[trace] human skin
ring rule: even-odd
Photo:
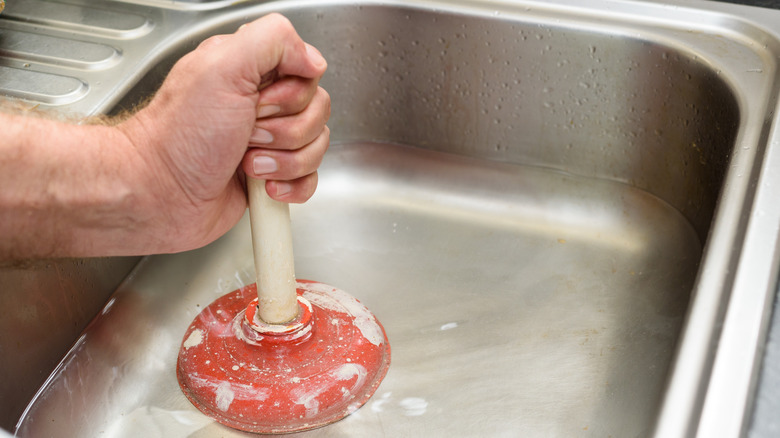
[[[257,177],[267,180],[266,189],[270,197],[285,202],[303,203],[313,195],[317,182],[317,169],[330,141],[326,123],[330,113],[330,97],[318,84],[328,65],[317,50],[301,40],[288,20],[274,13],[246,25],[233,34],[212,37],[177,62],[150,104],[116,126],[75,124],[26,116],[0,113],[0,189],[0,262],[41,258],[131,255],[178,252],[204,246],[229,230],[244,214],[247,204],[244,177]],[[275,69],[280,79],[259,91],[263,75]]]

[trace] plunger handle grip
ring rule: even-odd
[[[252,240],[257,279],[257,289],[259,306],[257,316],[263,321],[270,324],[281,324],[289,322],[297,316],[298,310],[289,208],[289,204],[274,200],[268,196],[265,187],[265,180],[247,178],[247,182]]]

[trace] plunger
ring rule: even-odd
[[[239,289],[221,297],[202,310],[185,333],[178,357],[177,376],[181,389],[190,402],[206,415],[227,426],[248,432],[273,434],[297,432],[324,426],[344,418],[367,402],[386,374],[390,360],[390,347],[383,327],[369,310],[355,298],[337,288],[313,281],[295,280],[288,204],[273,200],[266,194],[265,181],[247,178],[253,247],[258,283]]]

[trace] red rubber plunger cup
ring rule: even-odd
[[[177,366],[177,377],[184,395],[203,413],[230,427],[248,432],[272,434],[298,432],[323,426],[342,419],[367,402],[386,375],[390,361],[390,348],[384,328],[369,310],[352,296],[332,286],[305,280],[295,282],[288,205],[271,199],[266,193],[264,181],[249,179],[250,217],[258,283],[237,290],[219,298],[204,309],[187,329],[180,349]]]

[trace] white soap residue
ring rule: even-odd
[[[217,382],[212,379],[201,377],[196,374],[190,374],[187,378],[192,388],[209,388],[215,395],[218,398],[228,390],[233,394],[231,401],[236,398],[240,400],[254,400],[263,401],[267,399],[271,392],[268,388],[258,388],[249,383],[225,382]]]
[[[428,402],[422,398],[414,397],[409,397],[401,400],[399,404],[405,411],[404,414],[407,416],[419,416],[424,415],[426,411],[428,406]]]
[[[326,382],[325,384],[314,387],[307,387],[304,385],[294,388],[290,392],[291,400],[298,405],[303,405],[306,410],[305,417],[310,418],[318,414],[320,405],[317,397],[326,391],[332,388],[334,384]],[[362,387],[367,377],[367,370],[363,366],[352,363],[347,363],[336,369],[332,370],[328,373],[336,380],[341,381],[349,380],[356,377],[355,382],[350,389],[341,388],[345,399],[352,394],[356,393],[358,389]]]
[[[199,345],[203,340],[203,332],[199,329],[194,329],[191,333],[183,343],[183,347],[186,349]]]
[[[354,377],[358,377],[354,387],[355,388],[362,386],[367,374],[366,368],[361,365],[353,363],[347,363],[342,365],[339,369],[335,371],[335,377],[340,381],[348,380]]]
[[[327,387],[319,387],[308,390],[304,390],[303,388],[294,388],[290,393],[292,401],[299,405],[303,405],[306,410],[305,414],[306,418],[311,418],[319,413],[319,401],[315,398],[327,389]]]
[[[217,406],[220,410],[227,411],[234,399],[264,401],[270,396],[270,389],[266,388],[259,388],[250,384],[222,381],[215,381],[212,379],[200,377],[196,374],[191,374],[187,377],[190,387],[195,388],[208,388],[214,395]]]
[[[216,401],[217,408],[226,413],[234,399],[235,395],[233,391],[229,382],[225,381],[220,383],[217,388],[215,401]]]
[[[389,400],[393,392],[384,392],[381,397],[377,398],[372,402],[371,406],[371,410],[376,413],[383,412],[384,406]]]
[[[384,335],[381,328],[371,312],[356,299],[342,290],[320,283],[299,283],[297,286],[313,293],[304,294],[305,297],[314,304],[325,309],[350,314],[354,319],[354,324],[365,338],[374,345],[379,345],[383,343],[384,339]]]

